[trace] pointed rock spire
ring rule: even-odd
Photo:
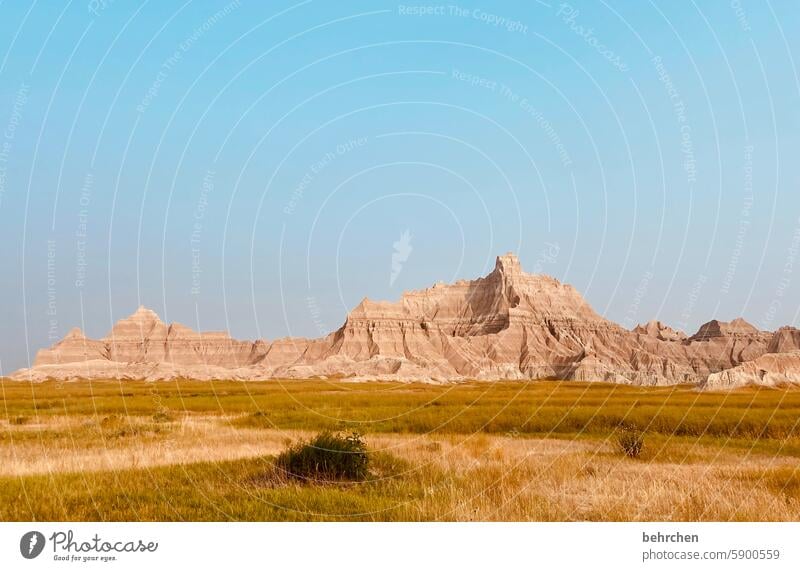
[[[507,254],[497,256],[495,269],[508,276],[522,274],[522,269],[521,264],[517,256],[512,252],[505,253]]]
[[[73,327],[66,335],[64,338],[65,340],[80,339],[85,339],[85,336],[82,331],[79,327]]]

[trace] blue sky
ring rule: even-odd
[[[169,320],[204,329],[229,329],[237,338],[313,336],[336,329],[360,298],[397,299],[403,290],[488,273],[497,254],[515,250],[526,269],[550,274],[576,286],[600,313],[627,326],[654,318],[691,331],[708,319],[742,316],[766,330],[799,322],[800,169],[797,158],[800,129],[800,14],[793,2],[529,2],[421,4],[363,1],[138,3],[100,0],[93,2],[5,2],[0,5],[0,272],[0,359],[3,373],[27,365],[37,350],[79,325],[95,338],[106,334],[112,323],[144,303]]]

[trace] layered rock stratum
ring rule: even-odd
[[[701,384],[701,388],[710,389],[727,389],[750,385],[777,387],[789,385],[800,384],[800,350],[786,353],[768,353],[738,366],[709,375],[705,381]]]
[[[707,388],[728,388],[750,384],[775,385],[800,381],[794,373],[800,342],[800,331],[785,327],[774,333],[762,331],[740,318],[729,322],[709,321],[690,337],[655,320],[628,330],[596,313],[576,289],[553,278],[524,272],[515,254],[498,256],[494,270],[485,277],[404,293],[398,302],[361,301],[337,331],[318,339],[288,338],[271,341],[238,341],[223,332],[200,333],[180,324],[165,324],[154,311],[141,307],[131,316],[117,322],[107,336],[98,340],[89,339],[78,329],[72,329],[62,341],[38,353],[33,367],[15,372],[13,379],[39,381],[113,378],[158,380],[175,378],[263,380],[278,378],[335,377],[339,378],[432,381],[552,379],[613,382],[639,385],[694,384]]]

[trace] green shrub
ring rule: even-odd
[[[357,433],[339,433],[323,432],[307,442],[303,442],[290,447],[277,457],[276,467],[288,477],[317,482],[362,481],[368,477],[369,460],[364,439]]]
[[[617,437],[618,445],[621,451],[627,456],[631,458],[639,458],[644,447],[644,433],[634,427],[627,426],[623,426],[620,430]]]

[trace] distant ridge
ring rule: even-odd
[[[794,351],[800,350],[800,331],[786,326],[774,333],[761,331],[740,318],[729,322],[709,321],[690,337],[655,320],[628,330],[598,315],[573,287],[548,276],[524,273],[518,257],[510,253],[497,257],[494,271],[483,277],[404,293],[398,302],[361,301],[338,330],[320,339],[287,338],[274,341],[238,341],[223,332],[199,333],[178,323],[165,324],[156,313],[144,307],[117,323],[104,339],[90,340],[76,327],[52,347],[39,351],[33,367],[15,372],[12,379],[38,381],[112,378],[157,380],[174,378],[264,380],[275,378],[338,377],[364,379],[442,381],[556,378],[568,380],[601,381],[641,385],[694,384],[706,388],[726,388],[750,384],[778,384],[800,378],[799,361]],[[750,362],[763,365],[741,366]]]

